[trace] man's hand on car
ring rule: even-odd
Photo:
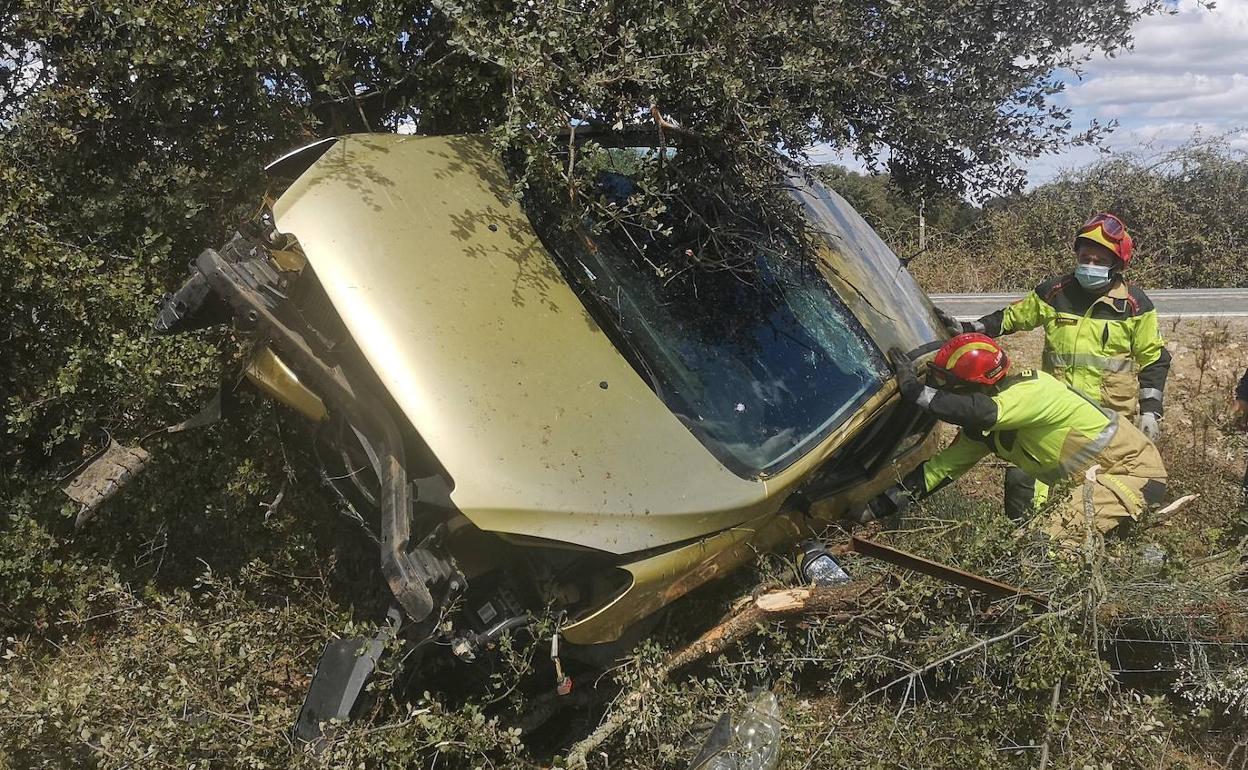
[[[935,307],[935,314],[944,326],[951,336],[955,336],[972,331],[974,331],[973,325],[960,321],[941,308]]]
[[[897,379],[899,390],[903,399],[915,403],[923,393],[924,386],[918,379],[913,363],[905,352],[895,347],[890,349],[888,355]]]

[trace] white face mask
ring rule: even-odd
[[[1111,268],[1107,266],[1088,264],[1079,264],[1074,273],[1077,280],[1084,289],[1090,291],[1098,291],[1105,288],[1111,283],[1110,272]]]

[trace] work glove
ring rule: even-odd
[[[1232,428],[1238,430],[1248,430],[1248,401],[1236,398],[1233,403],[1232,408]]]
[[[895,346],[887,352],[895,374],[899,390],[903,399],[910,402],[917,402],[924,390],[924,386],[918,379],[913,363],[905,352]]]
[[[1160,418],[1158,414],[1150,412],[1143,412],[1136,418],[1136,427],[1140,429],[1150,441],[1156,442],[1160,437],[1161,431],[1159,421]]]
[[[960,321],[939,307],[934,307],[935,314],[947,330],[951,336],[955,336],[975,330],[971,324]]]
[[[846,517],[861,525],[877,520],[904,513],[909,507],[911,500],[910,496],[901,485],[893,485],[888,488],[871,500],[861,509],[848,513]]]

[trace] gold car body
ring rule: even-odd
[[[564,630],[569,641],[585,644],[612,641],[636,619],[753,557],[754,552],[795,540],[806,525],[799,513],[780,510],[786,495],[895,397],[891,380],[849,415],[834,415],[839,424],[821,442],[774,474],[745,478],[727,469],[671,412],[614,345],[578,298],[513,196],[511,183],[485,137],[343,136],[288,187],[272,208],[277,229],[295,236],[345,327],[407,421],[426,443],[453,481],[451,499],[458,510],[482,531],[616,553],[631,580],[620,594]],[[925,299],[903,268],[887,281],[863,265],[862,242],[879,249],[878,238],[855,213],[847,222],[836,222],[824,258],[824,274],[881,350],[896,344],[912,349],[941,334]],[[930,435],[833,503],[824,513],[833,514],[863,501],[921,460],[931,449]],[[272,393],[296,392],[305,415],[323,409],[271,352],[262,352],[256,370],[267,374]]]

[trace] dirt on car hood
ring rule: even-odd
[[[485,138],[372,135],[343,137],[290,186],[273,208],[278,228],[297,237],[333,305],[366,358],[403,413],[453,478],[452,501],[481,529],[574,543],[616,553],[633,552],[725,529],[760,514],[768,503],[764,482],[740,478],[724,468],[660,401],[589,315],[537,237],[513,196],[509,179]]]

